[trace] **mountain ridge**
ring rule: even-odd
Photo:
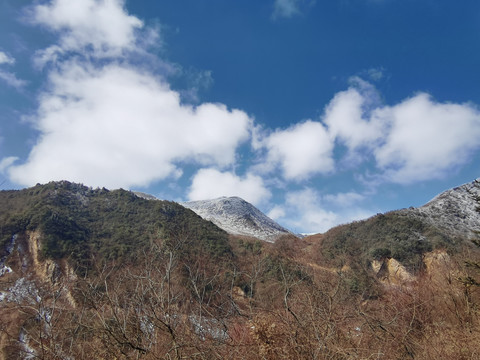
[[[230,236],[216,225],[177,203],[145,200],[145,196],[122,190],[93,189],[66,182],[57,182],[18,191],[0,191],[0,359],[21,358],[164,358],[297,359],[310,358],[327,359],[374,358],[403,359],[452,359],[475,358],[480,346],[480,238],[475,230],[478,213],[477,183],[466,184],[440,194],[421,209],[405,209],[377,215],[366,220],[338,226],[319,236],[301,239],[286,235],[272,243],[242,236]],[[217,201],[219,214],[228,214],[229,207],[239,213],[244,201],[238,198],[224,198]],[[90,261],[87,271],[78,272],[76,259]],[[242,220],[246,224],[254,221],[250,208]]]
[[[273,242],[283,235],[292,235],[294,234],[271,219],[253,205],[238,196],[228,197],[223,196],[215,199],[184,202],[179,204],[190,209],[206,220],[211,221],[218,226],[229,233],[238,235],[254,237],[269,242]]]
[[[148,201],[127,190],[94,189],[78,184],[62,181],[39,185],[24,190],[0,191],[0,258],[6,254],[6,245],[10,242],[13,235],[27,231],[39,229],[44,235],[42,250],[44,256],[54,258],[73,257],[79,261],[88,261],[94,255],[110,258],[132,258],[140,250],[149,246],[151,241],[160,238],[166,241],[172,241],[182,235],[185,251],[199,246],[211,254],[228,253],[227,234],[215,225],[202,219],[192,211],[174,202],[160,200],[156,201]]]
[[[480,230],[480,183],[478,179],[471,182],[447,190],[439,194],[422,206],[395,210],[373,216],[367,219],[337,226],[322,234],[318,234],[306,239],[315,242],[315,261],[321,263],[328,263],[334,266],[342,266],[346,262],[364,261],[369,264],[372,260],[396,259],[412,273],[419,273],[425,269],[424,256],[431,251],[446,250],[450,253],[459,253],[472,250],[479,240]]]
[[[464,236],[471,238],[480,233],[480,179],[475,179],[474,181],[449,189],[439,194],[425,204],[417,208],[397,210],[401,213],[407,213],[412,216],[422,219],[435,226],[443,229],[453,235]]]

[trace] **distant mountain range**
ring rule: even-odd
[[[458,236],[470,238],[475,237],[480,231],[480,178],[472,182],[450,189],[438,195],[426,204],[417,208],[409,208],[391,211],[390,214],[397,216],[411,218],[439,229],[450,236]],[[272,220],[251,204],[238,197],[222,197],[210,200],[183,202],[182,205],[192,210],[204,219],[211,221],[220,228],[232,234],[248,236],[271,242],[280,236],[292,233]],[[152,195],[137,193],[135,195],[148,199],[156,199]]]
[[[400,216],[405,216],[423,222],[440,230],[451,236],[458,236],[470,238],[477,236],[480,231],[480,180],[473,181],[448,190],[438,195],[422,207],[396,210],[390,213]],[[212,222],[222,229],[232,234],[248,236],[271,242],[283,235],[292,234],[289,230],[284,228],[268,217],[251,204],[238,197],[221,197],[216,199],[186,202],[180,204],[197,213],[201,217]],[[146,199],[150,196],[144,194]]]

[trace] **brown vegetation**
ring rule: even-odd
[[[477,359],[480,352],[480,238],[472,240],[451,236],[419,220],[394,213],[376,216],[368,220],[335,228],[325,234],[302,239],[287,235],[272,244],[249,238],[232,237],[175,203],[149,202],[124,191],[93,190],[79,185],[61,182],[15,192],[0,192],[0,359],[317,359],[321,360],[382,359]]]
[[[39,271],[21,270],[21,262],[10,262],[15,271],[0,278],[3,290],[11,289],[23,281],[25,291],[18,298],[2,301],[1,328],[2,358],[81,359],[322,359],[474,359],[480,350],[479,297],[477,282],[479,278],[477,249],[470,247],[467,253],[451,257],[433,253],[429,255],[426,270],[416,276],[414,280],[394,285],[380,283],[372,269],[363,272],[350,268],[333,270],[311,263],[308,244],[292,238],[283,239],[272,245],[253,240],[230,238],[233,256],[215,262],[200,252],[185,258],[177,251],[182,246],[159,238],[151,242],[150,251],[137,259],[135,265],[111,262],[81,277],[67,276],[66,264],[60,266],[62,275],[55,279],[38,275]],[[34,266],[41,267],[46,265],[40,261]]]

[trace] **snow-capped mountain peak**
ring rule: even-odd
[[[418,208],[402,210],[420,218],[429,223],[445,230],[453,235],[457,235],[470,237],[476,237],[480,231],[480,179],[477,179],[472,182],[448,190],[438,195],[426,204]]]
[[[239,197],[221,197],[216,199],[185,202],[180,204],[193,211],[203,218],[212,222],[229,233],[239,235],[254,237],[266,241],[273,242],[282,235],[291,234],[291,232],[284,228],[261,212],[256,207]]]

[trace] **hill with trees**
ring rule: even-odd
[[[22,190],[0,192],[0,358],[82,359],[89,358],[118,359],[473,359],[480,353],[480,236],[476,227],[478,183],[469,184],[468,196],[464,187],[443,196],[433,212],[427,209],[406,209],[378,215],[366,220],[337,227],[327,232],[302,239],[287,235],[271,243],[248,237],[230,235],[191,211],[173,202],[147,200],[123,190],[94,189],[66,182],[54,182]],[[475,211],[460,212],[467,206]]]

